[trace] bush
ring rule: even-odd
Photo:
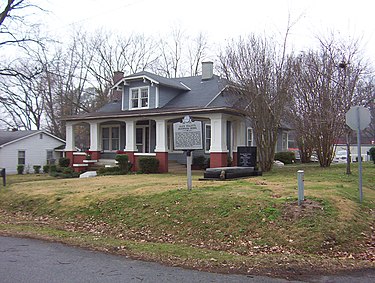
[[[74,171],[73,168],[69,167],[63,167],[62,169],[62,173],[65,174],[73,174]]]
[[[25,166],[24,168],[24,165],[17,165],[17,173],[19,174],[23,174],[24,170]]]
[[[372,147],[369,151],[369,153],[371,157],[372,161],[373,159],[374,165],[375,163],[375,147]]]
[[[70,159],[68,158],[61,157],[58,162],[59,166],[62,167],[69,167],[70,161]]]
[[[117,156],[116,154],[115,160],[117,161],[121,172],[123,172],[123,174],[127,174],[130,168],[129,163],[128,156],[125,154],[118,154]]]
[[[43,168],[43,173],[49,173],[50,165],[44,165]]]
[[[154,157],[142,157],[140,158],[139,159],[139,166],[141,173],[147,173],[145,174],[154,173],[158,173],[159,171],[159,160]]]
[[[205,169],[206,167],[206,160],[205,156],[201,155],[199,156],[193,157],[192,165],[195,167],[199,168],[200,169]]]
[[[49,168],[49,173],[52,173],[57,172],[57,166],[55,165],[50,165]]]
[[[35,165],[33,166],[34,172],[35,174],[39,174],[40,172],[40,170],[41,166],[39,165]]]
[[[291,163],[295,162],[295,153],[290,151],[286,151],[288,152],[279,152],[275,154],[275,160],[278,160],[284,163],[285,164],[293,164]]]

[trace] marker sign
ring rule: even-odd
[[[203,149],[202,132],[202,125],[201,121],[192,122],[190,116],[185,116],[182,122],[178,122],[173,124],[174,136],[174,150],[190,150]]]

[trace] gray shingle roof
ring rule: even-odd
[[[125,80],[143,76],[146,76],[157,82],[159,82],[159,84],[171,87],[178,89],[184,90],[188,90],[188,88],[187,88],[180,83],[179,81],[172,79],[163,77],[146,71],[143,71],[124,77]]]
[[[0,131],[0,146],[2,145],[18,139],[26,137],[35,133],[40,132],[37,130],[26,130],[24,131]]]
[[[218,76],[214,75],[212,79],[206,80],[202,80],[200,76],[170,79],[181,82],[190,88],[190,91],[187,91],[177,96],[165,105],[165,107],[206,107],[211,100],[218,94],[225,86],[225,81]]]

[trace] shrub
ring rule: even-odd
[[[288,152],[279,152],[275,154],[275,158],[273,159],[283,162],[285,164],[292,164],[295,160],[295,153],[290,151],[286,151]]]
[[[57,172],[57,166],[55,165],[50,165],[49,168],[49,173],[53,173]]]
[[[129,167],[129,163],[128,156],[125,154],[119,154],[117,155],[116,155],[115,159],[118,163],[121,172],[124,172],[122,173],[127,174],[130,168]]]
[[[43,168],[43,173],[49,173],[50,165],[44,165]]]
[[[372,147],[369,151],[369,153],[371,157],[372,161],[373,159],[374,165],[375,163],[375,147]]]
[[[39,174],[40,172],[40,170],[41,166],[39,165],[35,165],[33,166],[34,172],[35,174]]]
[[[70,159],[68,158],[61,157],[58,162],[59,166],[62,167],[68,167],[70,163]]]
[[[24,170],[25,166],[24,168],[24,165],[17,165],[17,173],[19,174],[23,174]]]
[[[141,172],[144,173],[148,174],[151,173],[158,173],[159,169],[159,160],[154,157],[142,157],[140,158],[139,159],[139,167]]]
[[[205,169],[206,167],[206,160],[205,156],[201,155],[199,156],[193,157],[192,165],[195,166],[200,169]]]
[[[63,167],[62,169],[62,173],[65,174],[73,174],[74,171],[73,168],[69,167]]]

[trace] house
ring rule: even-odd
[[[187,114],[195,121],[201,121],[203,130],[203,149],[194,151],[194,156],[204,155],[210,159],[210,167],[221,167],[226,165],[230,156],[235,166],[238,146],[254,145],[253,133],[250,122],[241,111],[232,107],[226,88],[226,81],[213,73],[213,62],[203,62],[202,67],[202,75],[189,77],[175,78],[166,78],[144,71],[124,77],[123,73],[117,72],[114,79],[116,82],[113,88],[113,101],[95,112],[66,118],[66,157],[71,159],[72,165],[79,169],[84,169],[84,154],[75,152],[74,126],[85,124],[90,126],[90,145],[89,149],[93,160],[114,158],[118,150],[124,151],[129,157],[130,162],[135,165],[132,170],[137,170],[137,159],[141,156],[155,156],[160,162],[159,172],[168,172],[168,161],[172,160],[182,163],[186,162],[186,158],[183,152],[173,148],[173,123],[180,122]]]
[[[62,156],[65,143],[65,141],[43,130],[26,130],[24,131],[0,131],[0,168],[5,168],[7,174],[13,174],[17,173],[17,165],[25,165],[25,171],[32,173],[34,164],[42,166],[52,162]]]

